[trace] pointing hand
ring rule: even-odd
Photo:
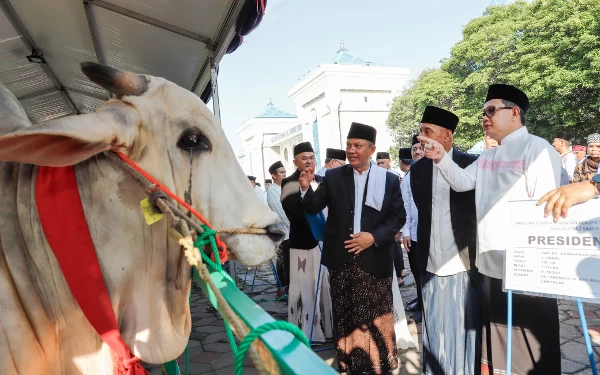
[[[442,160],[446,153],[442,145],[438,142],[432,139],[422,136],[418,136],[417,139],[423,144],[424,156],[430,159],[437,163]]]

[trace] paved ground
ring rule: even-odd
[[[189,343],[189,375],[206,375],[233,374],[233,356],[224,331],[223,321],[213,309],[207,307],[209,303],[199,288],[194,286],[192,294],[191,310],[193,327]],[[575,302],[561,301],[559,305],[561,325],[560,329],[562,360],[562,374],[570,374],[585,375],[592,374],[583,338],[579,316]],[[274,278],[269,267],[264,266],[259,269],[256,275],[253,300],[274,300],[276,289]],[[584,306],[589,332],[594,345],[596,366],[600,368],[600,305],[586,304]],[[401,367],[395,374],[420,374],[420,350],[400,351]],[[286,302],[262,302],[258,304],[276,319],[287,320]],[[405,302],[415,296],[414,281],[409,270],[405,270],[409,276],[405,278],[406,286],[400,290]],[[421,333],[421,325],[410,324],[409,329],[418,343],[422,346]],[[334,365],[334,351],[330,350],[317,354],[330,365]],[[238,264],[236,268],[239,286],[242,287],[247,269]],[[245,363],[245,374],[250,375],[258,374],[248,358]],[[147,366],[151,375],[163,375],[159,366]],[[185,369],[185,357],[181,356],[179,361],[183,374]],[[247,276],[246,283],[252,284],[253,270]],[[248,285],[245,290],[249,294],[251,287]],[[408,264],[407,258],[404,264]]]

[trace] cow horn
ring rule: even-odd
[[[107,66],[92,62],[83,62],[81,65],[82,72],[93,82],[113,93],[119,98],[123,96],[140,96],[145,93],[148,87],[148,79],[133,72],[123,71]]]

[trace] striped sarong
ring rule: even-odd
[[[438,276],[426,271],[422,276],[423,310],[423,373],[429,375],[471,375],[480,373],[482,308],[482,296],[483,292],[481,284],[472,283],[467,272],[460,272],[456,275],[446,276]]]

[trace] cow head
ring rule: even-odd
[[[116,97],[107,101],[93,114],[66,117],[35,125],[20,126],[7,124],[0,133],[0,160],[50,166],[74,165],[106,151],[122,152],[181,197],[187,200],[210,221],[215,228],[266,228],[278,222],[276,215],[260,202],[238,163],[222,129],[206,106],[196,95],[162,78],[121,71],[94,63],[83,63],[82,71],[92,81],[112,92]],[[125,307],[119,313],[119,318],[127,317],[128,322],[120,323],[125,342],[145,361],[156,363],[172,359],[182,351],[189,335],[190,323],[189,306],[187,300],[190,282],[189,270],[171,259],[168,263],[165,249],[164,262],[174,269],[164,271],[159,267],[153,271],[156,283],[165,287],[148,290],[147,296],[136,295],[136,307]],[[231,252],[232,257],[247,265],[257,265],[274,256],[275,235],[223,235],[222,238]],[[104,260],[99,252],[100,260],[108,274],[104,278],[115,282],[108,287],[113,299],[125,277],[112,270],[111,259]],[[143,309],[165,310],[161,321],[148,322],[150,314]],[[133,256],[146,257],[142,262],[150,263],[164,261],[160,259],[147,260],[148,255],[130,254],[120,252],[119,257]],[[170,290],[171,281],[184,277],[185,286],[179,285]],[[16,111],[11,121],[24,121],[22,110]],[[139,331],[154,330],[162,333],[141,337]],[[147,299],[165,300],[162,307]],[[173,308],[178,310],[178,316],[171,315]],[[175,248],[173,242],[163,246]],[[176,338],[168,337],[174,331]]]

